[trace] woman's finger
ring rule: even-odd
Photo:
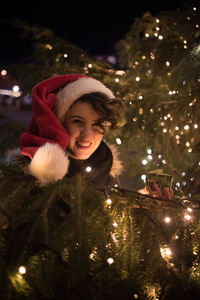
[[[170,191],[166,186],[163,190],[164,192],[165,197],[170,200],[172,199],[172,195]]]
[[[160,188],[159,188],[157,184],[154,184],[154,188],[156,192],[158,198],[159,196],[161,199],[162,196],[162,192]]]

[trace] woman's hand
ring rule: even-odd
[[[163,188],[163,191],[159,188],[157,184],[154,184],[153,186],[155,191],[152,191],[150,187],[148,188],[149,192],[150,195],[154,197],[157,197],[166,199],[171,200],[173,197],[173,190],[166,187]]]
[[[168,188],[167,187],[163,188],[163,191],[159,188],[157,184],[154,184],[154,190],[153,192],[149,186],[148,189],[145,188],[138,191],[139,193],[144,194],[148,194],[154,197],[162,198],[165,199],[170,200],[172,199],[174,195],[173,194],[173,190]]]

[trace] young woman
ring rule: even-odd
[[[103,140],[104,135],[108,130],[116,127],[122,108],[122,100],[116,99],[112,91],[99,81],[93,78],[78,74],[70,74],[68,75],[55,76],[40,83],[34,87],[32,93],[33,115],[26,132],[21,135],[20,142],[20,152],[19,157],[24,156],[28,163],[28,169],[32,175],[36,177],[41,184],[46,184],[60,180],[66,176],[72,176],[78,173],[82,174],[86,177],[87,181],[101,188],[105,188],[116,183],[116,178],[121,172],[122,167],[121,163],[117,158],[117,154],[115,148],[107,145]]]

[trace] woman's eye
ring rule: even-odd
[[[105,129],[102,125],[98,123],[94,123],[93,125],[96,130],[100,133],[103,134],[105,130]]]
[[[78,124],[82,124],[82,121],[78,119],[75,119],[71,122]]]

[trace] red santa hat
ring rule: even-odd
[[[96,92],[100,92],[106,95],[110,99],[114,98],[112,91],[99,81],[93,78],[84,75],[76,74],[64,75],[56,76],[41,82],[32,89],[32,104],[33,114],[27,129],[20,137],[20,151],[22,154],[31,158],[30,169],[31,174],[35,176],[41,183],[54,182],[62,178],[67,174],[69,163],[68,157],[65,152],[69,141],[69,136],[65,129],[61,124],[67,111],[73,103],[75,101],[84,94]]]

